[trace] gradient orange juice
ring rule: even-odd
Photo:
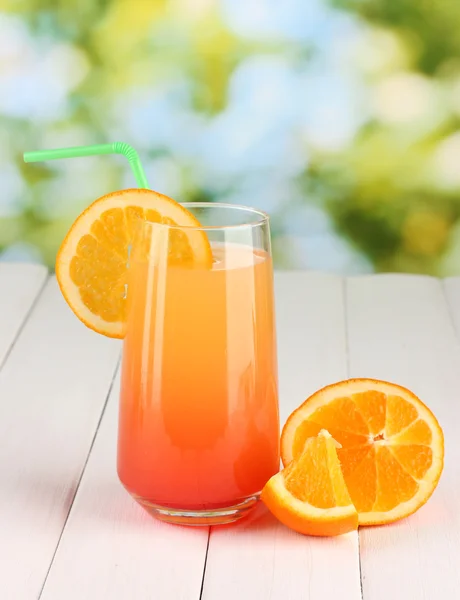
[[[213,246],[215,262],[211,271],[176,267],[157,268],[142,262],[134,262],[130,269],[129,291],[130,307],[123,355],[118,448],[118,473],[123,484],[142,503],[174,508],[204,510],[233,505],[259,492],[270,477],[279,470],[279,429],[276,348],[271,257],[266,252],[235,244]]]

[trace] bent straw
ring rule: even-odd
[[[55,149],[44,150],[25,152],[23,156],[25,162],[27,163],[68,158],[73,158],[109,154],[120,154],[126,157],[130,165],[137,184],[139,188],[149,188],[144,170],[142,166],[137,152],[133,147],[126,143],[120,142],[113,142],[115,143]]]

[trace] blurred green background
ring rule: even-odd
[[[445,275],[460,274],[460,2],[456,0],[201,0],[0,0],[0,259],[38,261],[53,267],[56,251],[70,223],[87,204],[106,192],[135,185],[123,158],[111,157],[23,165],[22,151],[121,140],[132,144],[140,153],[153,188],[181,201],[200,200],[236,202],[263,208],[271,214],[275,257],[278,268],[307,268],[353,274],[377,271],[398,271]]]

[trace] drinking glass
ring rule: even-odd
[[[201,227],[181,227],[172,224],[143,221],[138,228],[130,254],[126,332],[123,349],[118,448],[118,472],[121,482],[133,497],[154,516],[168,522],[193,525],[224,524],[240,518],[256,504],[264,485],[279,469],[279,427],[277,363],[272,264],[268,215],[258,210],[234,205],[210,203],[188,203],[182,205],[198,219]],[[212,269],[171,261],[172,241],[205,233],[213,253]]]

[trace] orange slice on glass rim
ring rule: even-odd
[[[430,497],[437,485],[443,468],[444,448],[443,433],[434,415],[414,393],[400,386],[391,383],[369,379],[352,379],[325,387],[314,394],[290,415],[283,429],[281,440],[281,453],[285,467],[299,460],[311,438],[315,438],[321,430],[326,430],[340,445],[337,452],[347,490],[359,516],[359,525],[372,525],[389,523],[408,516],[420,508]]]
[[[336,450],[337,444],[327,431],[321,430],[317,436],[308,438],[304,443],[302,453],[281,472],[272,477],[264,487],[261,497],[266,506],[283,524],[300,533],[317,536],[333,536],[356,530],[358,526],[358,514],[351,500],[344,480]]]
[[[90,205],[73,223],[59,250],[56,261],[56,276],[63,296],[77,317],[90,328],[103,335],[116,338],[123,337],[125,319],[128,254],[133,240],[136,224],[141,219],[152,222],[181,226],[185,229],[171,229],[168,238],[168,256],[169,263],[191,267],[197,266],[207,268],[212,266],[212,251],[205,232],[194,228],[201,226],[194,216],[181,205],[165,195],[146,189],[126,189],[103,196]]]

